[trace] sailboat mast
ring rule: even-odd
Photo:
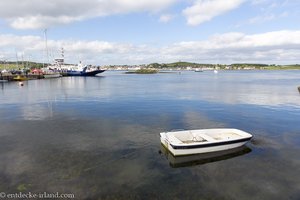
[[[47,60],[48,65],[49,63],[49,54],[48,49],[47,36],[47,29],[44,30],[45,44],[46,52]]]

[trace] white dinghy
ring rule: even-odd
[[[190,130],[178,131],[164,132],[160,133],[161,142],[174,156],[187,155],[220,151],[236,148],[241,146],[248,142],[252,137],[252,135],[244,131],[236,129],[223,128],[221,129],[208,129]]]

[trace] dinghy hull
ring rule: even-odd
[[[200,130],[181,131],[171,132],[166,132],[160,133],[161,138],[161,143],[175,156],[179,156],[196,154],[214,152],[227,150],[239,147],[245,145],[252,137],[252,135],[246,132],[236,129],[204,129]]]

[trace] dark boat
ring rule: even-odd
[[[81,70],[67,70],[65,74],[67,76],[95,76],[100,73],[102,73],[106,70],[101,70],[98,66],[96,69],[92,69],[87,66],[86,66]]]
[[[62,47],[61,52],[61,58],[56,58],[54,61],[54,65],[51,65],[47,67],[51,70],[59,71],[58,72],[63,76],[95,76],[100,73],[104,73],[102,72],[106,71],[99,68],[101,67],[97,67],[89,65],[83,65],[80,60],[79,64],[78,62],[78,65],[69,65],[64,63],[64,50]]]

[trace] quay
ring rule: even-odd
[[[19,81],[17,80],[16,80],[18,76],[22,76],[23,77],[27,80],[43,79],[45,77],[41,74],[4,74],[0,73],[0,80],[9,81]]]

